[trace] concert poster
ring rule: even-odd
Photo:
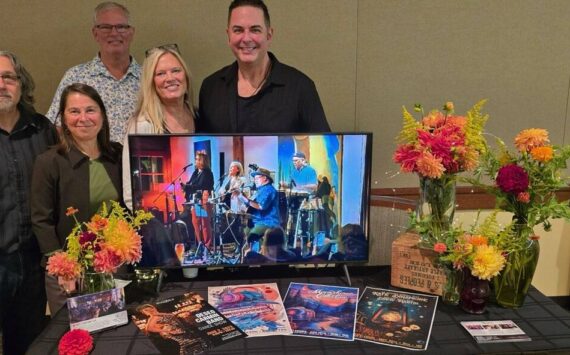
[[[257,336],[288,335],[292,332],[288,321],[280,294],[276,283],[264,283],[262,284],[221,286],[215,287],[208,287],[208,300],[219,312],[223,314],[249,336],[253,337]]]
[[[343,287],[301,283],[291,283],[285,297],[284,303],[289,321],[294,335],[351,341],[354,339],[354,331],[356,310],[359,288]]]
[[[143,333],[150,337],[153,343],[162,354],[200,354],[207,350],[246,336],[242,331],[212,307],[199,295],[195,293],[189,293],[166,299],[153,303],[149,303],[140,305],[130,311],[133,322]]]
[[[427,349],[436,309],[438,296],[376,288],[366,287],[359,301],[358,306],[356,328],[356,339],[363,340],[389,346],[398,347],[413,350],[423,350]]]

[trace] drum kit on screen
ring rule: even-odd
[[[176,254],[182,266],[191,265],[202,265],[239,264],[243,257],[242,252],[244,244],[247,240],[249,229],[253,227],[252,216],[248,211],[237,211],[228,206],[226,196],[232,192],[210,196],[207,200],[203,198],[202,192],[198,191],[189,201],[182,203],[188,217],[192,208],[196,217],[206,218],[206,225],[199,223],[193,227],[188,223],[188,219],[179,215],[172,224],[173,229],[180,228],[186,225],[185,237],[176,237],[176,230],[172,233]],[[302,257],[314,255],[325,242],[325,237],[328,237],[328,221],[320,199],[311,196],[307,191],[287,189],[280,189],[279,194],[280,218],[288,240],[287,247],[291,249],[297,249]],[[201,242],[205,233],[211,233],[211,241],[208,246]],[[192,239],[187,229],[198,227]],[[249,191],[241,191],[249,196]]]
[[[300,249],[303,257],[316,254],[319,248],[324,245],[325,237],[329,237],[329,227],[326,213],[322,205],[321,199],[310,195],[306,190],[284,190],[287,202],[287,215],[285,227],[286,234],[288,238],[288,247],[292,249]]]

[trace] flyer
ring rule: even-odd
[[[531,338],[515,323],[511,320],[501,320],[497,321],[462,321],[461,324],[474,338],[479,343],[510,342],[531,341]]]
[[[240,285],[208,287],[208,300],[219,312],[223,314],[249,336],[260,336],[283,335],[291,334],[291,328],[288,321],[280,294],[276,283],[266,283],[262,284]]]
[[[183,295],[166,299],[153,303],[142,304],[132,310],[131,315],[133,321],[141,331],[150,337],[153,343],[162,354],[198,354],[215,347],[246,336],[243,332],[212,307],[199,295],[195,293],[188,293]]]
[[[356,328],[356,338],[362,340],[395,347],[399,347],[412,350],[423,350],[427,349],[438,300],[437,296],[383,289],[366,287],[359,301],[358,306]]]
[[[358,288],[332,286],[301,283],[291,283],[285,297],[284,304],[294,335],[351,341],[354,339],[354,331],[357,301],[359,292]]]

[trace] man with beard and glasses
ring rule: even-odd
[[[31,76],[12,53],[0,50],[0,162],[0,240],[0,329],[3,335],[2,349],[5,354],[24,354],[27,348],[43,328],[45,318],[46,302],[44,283],[44,272],[40,264],[42,256],[36,239],[32,231],[30,204],[30,196],[32,169],[36,157],[57,142],[57,134],[54,127],[47,118],[35,112],[33,95],[34,83]]]

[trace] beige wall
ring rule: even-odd
[[[486,110],[492,115],[487,130],[510,141],[518,130],[533,126],[549,128],[554,144],[568,143],[570,127],[566,125],[570,73],[570,0],[428,0],[267,0],[275,32],[272,48],[280,60],[301,69],[315,81],[331,125],[337,131],[361,130],[374,132],[373,187],[417,186],[417,178],[412,175],[389,178],[397,168],[391,161],[395,137],[400,129],[402,104],[409,107],[418,102],[429,108],[438,108],[445,100],[454,100],[458,112],[463,112],[481,98],[490,98]],[[99,1],[51,0],[2,0],[0,48],[11,50],[20,56],[37,81],[37,107],[42,113],[46,111],[58,83],[66,68],[93,58],[97,49],[90,33],[92,10]],[[193,72],[197,89],[205,76],[234,60],[226,44],[225,29],[228,0],[126,0],[136,31],[131,53],[142,63],[144,50],[160,44],[177,43]],[[556,225],[553,238],[544,238],[538,278],[539,288],[548,294],[570,294],[568,258],[570,247],[563,235],[570,232],[568,224]]]

